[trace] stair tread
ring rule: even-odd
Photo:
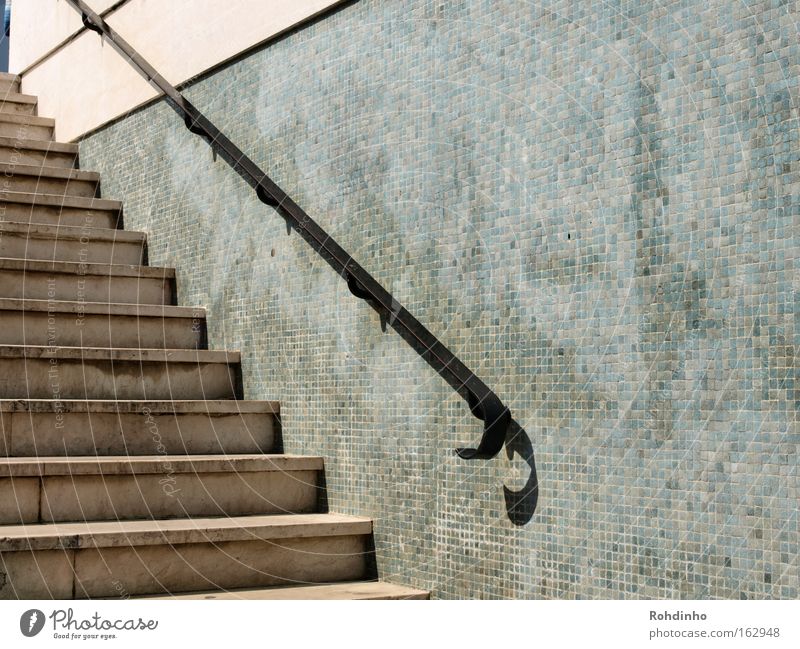
[[[213,415],[246,414],[280,414],[280,403],[276,401],[246,400],[177,400],[173,401],[157,400],[71,400],[41,399],[0,399],[0,412],[56,412],[61,413],[78,412],[152,414],[206,414]]]
[[[119,211],[122,207],[121,201],[103,198],[66,196],[27,192],[3,191],[0,194],[0,202],[15,202],[42,206],[57,207]]]
[[[105,315],[139,317],[180,318],[204,319],[206,316],[205,307],[194,307],[166,305],[71,301],[61,300],[51,300],[20,298],[0,298],[0,311],[21,311],[67,313],[78,313],[82,315]]]
[[[0,104],[5,102],[20,103],[36,104],[38,100],[37,96],[16,92],[8,92],[0,96]]]
[[[100,180],[100,175],[98,172],[75,169],[41,165],[32,165],[4,162],[0,162],[0,172],[7,177],[27,175],[28,176],[34,176],[38,178],[74,180],[96,182]]]
[[[142,232],[116,229],[75,226],[41,224],[37,223],[12,221],[0,221],[0,232],[24,234],[40,238],[53,238],[69,240],[80,240],[85,237],[91,241],[123,243],[143,243],[146,238],[146,234]]]
[[[0,270],[22,270],[32,272],[55,272],[77,274],[82,276],[91,275],[169,279],[176,277],[174,268],[135,265],[71,262],[44,260],[32,260],[21,258],[0,257]]]
[[[202,473],[235,473],[278,471],[318,471],[323,469],[323,458],[316,456],[273,454],[226,454],[222,455],[160,455],[138,456],[26,457],[0,457],[0,477],[36,477],[74,475],[123,475]],[[165,465],[170,469],[165,471]]]
[[[63,143],[50,141],[27,139],[19,139],[11,137],[0,136],[0,147],[13,148],[15,149],[44,151],[56,153],[78,154],[79,150],[78,145],[71,143]],[[0,100],[2,99],[2,95],[0,95]]]
[[[121,547],[148,545],[200,543],[251,540],[272,540],[332,536],[372,534],[372,522],[370,518],[337,514],[278,514],[213,518],[209,517],[159,520],[104,521],[15,525],[0,526],[0,551],[11,551]]]
[[[106,360],[143,362],[204,363],[240,363],[240,352],[224,350],[122,348],[86,347],[57,347],[41,345],[14,345],[0,344],[0,358],[45,358],[93,360]]]
[[[405,599],[428,599],[430,592],[405,586],[379,581],[360,581],[339,583],[284,586],[227,590],[201,591],[168,595],[150,595],[134,597],[134,599],[177,600],[355,600],[388,599],[394,600]]]
[[[0,122],[24,124],[34,126],[55,127],[55,120],[51,118],[15,113],[0,112]]]

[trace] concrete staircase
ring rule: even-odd
[[[222,599],[375,599],[426,598],[428,593],[377,581],[374,568],[371,519],[322,512],[322,458],[280,455],[278,403],[243,400],[239,352],[208,351],[204,309],[178,307],[174,269],[148,267],[145,234],[122,231],[121,203],[99,198],[100,175],[77,169],[78,147],[52,142],[54,121],[36,116],[36,99],[20,93],[17,78],[0,74],[0,482],[0,598],[47,598],[164,597]]]

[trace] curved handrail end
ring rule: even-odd
[[[480,442],[477,448],[457,448],[454,452],[462,459],[468,460],[479,459],[492,459],[499,453],[505,442],[507,433],[512,420],[510,410],[505,406],[494,393],[490,393],[480,401],[470,392],[467,397],[470,409],[475,416],[484,421],[484,431]]]

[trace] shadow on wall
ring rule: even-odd
[[[511,522],[518,526],[523,526],[531,520],[536,509],[538,501],[538,480],[532,443],[526,432],[516,421],[512,419],[506,439],[505,446],[507,457],[511,461],[517,453],[528,465],[530,469],[529,479],[520,491],[513,491],[503,486],[507,514]]]

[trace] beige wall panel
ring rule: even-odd
[[[342,0],[229,0],[224,3],[213,0],[132,0],[108,16],[107,21],[173,84],[179,84],[243,52],[340,2]],[[155,93],[107,43],[102,45],[97,34],[89,32],[83,34],[26,73],[22,80],[22,92],[39,96],[39,115],[56,118],[56,140],[69,142],[154,98]],[[70,27],[46,22],[44,27],[68,33]],[[56,16],[49,21],[69,24],[69,18]],[[36,0],[32,6],[42,9],[43,0]],[[36,39],[53,40],[49,35],[36,35]],[[65,0],[50,0],[53,5],[66,4]],[[90,5],[102,6],[100,0],[93,0]]]
[[[80,16],[65,0],[22,0],[12,3],[12,15],[13,45],[10,52],[9,68],[13,72],[21,72],[82,27]],[[89,4],[96,12],[102,12],[112,5],[116,0],[89,0]]]

